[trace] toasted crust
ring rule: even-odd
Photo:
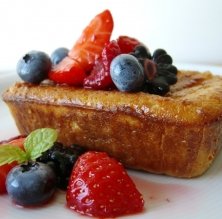
[[[52,127],[58,129],[59,133],[59,140],[67,145],[75,143],[93,150],[105,151],[119,160],[128,167],[155,173],[188,178],[200,175],[206,171],[220,150],[222,143],[222,78],[218,76],[214,76],[208,72],[201,74],[197,72],[188,71],[178,72],[178,82],[171,87],[171,91],[164,97],[149,94],[141,92],[135,93],[127,93],[116,91],[96,91],[64,86],[45,86],[33,85],[25,83],[18,83],[8,89],[3,95],[3,100],[7,103],[21,134],[27,134],[36,128],[47,127]]]

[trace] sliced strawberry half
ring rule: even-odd
[[[69,85],[81,86],[83,85],[83,81],[86,76],[86,72],[76,60],[74,60],[67,56],[57,65],[55,65],[49,73],[47,77],[57,83],[61,84],[65,83]]]
[[[66,198],[68,207],[82,214],[101,218],[114,217],[130,214],[141,212],[143,210],[144,202],[142,196],[129,176],[121,164],[114,159],[110,157],[105,153],[101,152],[94,152],[90,151],[80,156],[73,169],[68,186]]]
[[[113,19],[111,14],[109,10],[106,10],[101,13],[94,17],[94,18],[84,30],[83,30],[82,34],[73,47],[69,52],[69,56],[73,59],[79,62],[82,68],[87,71],[91,70],[92,67],[96,59],[98,59],[106,43],[109,42],[112,33],[113,27]]]

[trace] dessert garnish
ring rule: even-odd
[[[43,153],[43,154],[36,160],[40,162],[45,163],[51,166],[55,172],[57,180],[56,184],[58,188],[63,189],[61,190],[66,190],[71,172],[72,172],[73,166],[80,155],[87,151],[86,150],[86,149],[75,144],[67,146],[65,146],[61,143],[59,142],[55,142],[51,148]]]
[[[13,163],[8,163],[0,166],[0,194],[5,193],[6,193],[6,188],[5,183],[7,175],[12,168],[18,164],[17,162],[11,162]],[[23,148],[25,137],[21,136],[16,136],[16,138],[10,139],[6,141],[2,142],[0,142],[0,147],[4,144],[8,144],[12,146]]]
[[[53,170],[50,166],[36,161],[37,158],[41,156],[42,153],[52,147],[53,144],[57,138],[57,133],[55,130],[48,128],[44,128],[42,129],[38,129],[30,133],[25,139],[23,148],[13,145],[9,143],[0,146],[0,166],[10,164],[16,162],[19,164],[12,168],[8,174],[5,182],[7,191],[12,200],[17,204],[23,206],[31,205],[32,206],[42,204],[49,200],[51,198],[55,191],[56,176]]]
[[[122,54],[113,59],[113,60],[111,64],[110,71],[111,77],[118,90],[123,91],[137,91],[142,87],[144,83],[145,77],[142,66],[139,62],[137,58],[129,54]]]
[[[48,72],[50,71],[52,64],[50,58],[45,52],[38,51],[32,50],[34,51],[31,51],[25,55],[18,61],[16,69],[18,74],[22,80],[23,80],[30,83],[39,83],[48,77]]]
[[[55,49],[52,53],[50,57],[51,59],[52,64],[55,65],[56,65],[60,62],[68,55],[69,51],[68,49],[64,47],[60,47],[60,48]]]
[[[112,40],[105,45],[99,58],[95,60],[95,63],[89,75],[84,79],[83,83],[83,87],[86,88],[100,90],[104,90],[115,87],[114,86],[114,84],[110,75],[110,65],[113,59],[121,53],[120,49],[116,41]]]
[[[46,53],[39,51],[33,51],[29,52],[21,58],[17,66],[17,72],[22,79],[27,82],[38,84],[45,79],[49,79],[53,81],[57,84],[66,84],[70,86],[76,86],[88,89],[101,90],[110,90],[117,89],[126,92],[136,92],[140,91],[164,96],[170,89],[170,85],[177,83],[177,69],[173,64],[173,59],[164,49],[157,49],[152,54],[144,44],[135,38],[127,36],[120,36],[115,40],[111,40],[112,33],[114,24],[112,16],[109,10],[105,10],[93,18],[83,31],[79,38],[70,50],[63,47],[58,48],[52,53],[50,58]]]
[[[144,201],[140,193],[122,165],[122,164],[110,157],[105,152],[97,152],[91,151],[81,155],[76,163],[70,178],[66,198],[68,207],[80,213],[85,215],[103,218],[106,217],[114,217],[131,214],[134,214],[142,211],[144,206]]]
[[[32,206],[41,205],[45,203],[50,200],[53,195],[55,191],[55,187],[56,177],[54,172],[51,167],[43,163],[37,162],[26,162],[28,163],[21,164],[14,167],[9,173],[6,180],[6,186],[8,194],[15,204],[21,206]]]
[[[22,137],[5,143],[0,146],[0,170],[3,170],[4,176],[0,178],[0,190],[4,193],[6,184],[7,193],[16,205],[25,206],[38,206],[44,204],[50,200],[56,191],[56,186],[66,191],[67,206],[79,213],[90,216],[103,217],[113,217],[141,212],[143,210],[144,202],[142,196],[129,176],[121,163],[110,157],[104,152],[86,151],[85,149],[77,145],[66,146],[56,141],[58,132],[50,128],[42,128],[32,132],[26,137]]]

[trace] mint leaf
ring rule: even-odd
[[[41,154],[52,147],[54,143],[57,139],[57,131],[53,129],[49,128],[41,128],[43,129],[38,129],[30,133],[27,137],[24,143],[24,147],[27,153],[29,161],[30,160],[34,160],[39,157],[41,156]]]
[[[42,153],[52,147],[57,138],[57,134],[56,130],[49,128],[45,128],[41,129],[38,129],[30,133],[27,137],[24,143],[24,147],[25,151],[24,151],[20,148],[13,145],[8,144],[2,145],[0,147],[0,166],[6,164],[13,163],[11,162],[17,161],[18,163],[22,163],[29,160],[34,160],[39,157],[40,157]]]
[[[0,148],[0,166],[5,165],[3,164],[8,164],[13,162],[16,161],[19,163],[25,162],[27,159],[27,157],[26,152],[25,152],[21,149],[20,148],[13,145],[7,144],[9,145],[5,144],[7,145],[1,145]]]

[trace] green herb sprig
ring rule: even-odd
[[[30,133],[26,138],[24,144],[24,150],[19,147],[13,146],[15,145],[5,144],[0,146],[0,166],[2,165],[9,164],[15,161],[19,163],[23,163],[31,160],[34,161],[39,157],[43,154],[42,153],[51,148],[56,140],[57,140],[58,134],[56,130],[51,128],[40,128],[42,129],[37,129]]]

